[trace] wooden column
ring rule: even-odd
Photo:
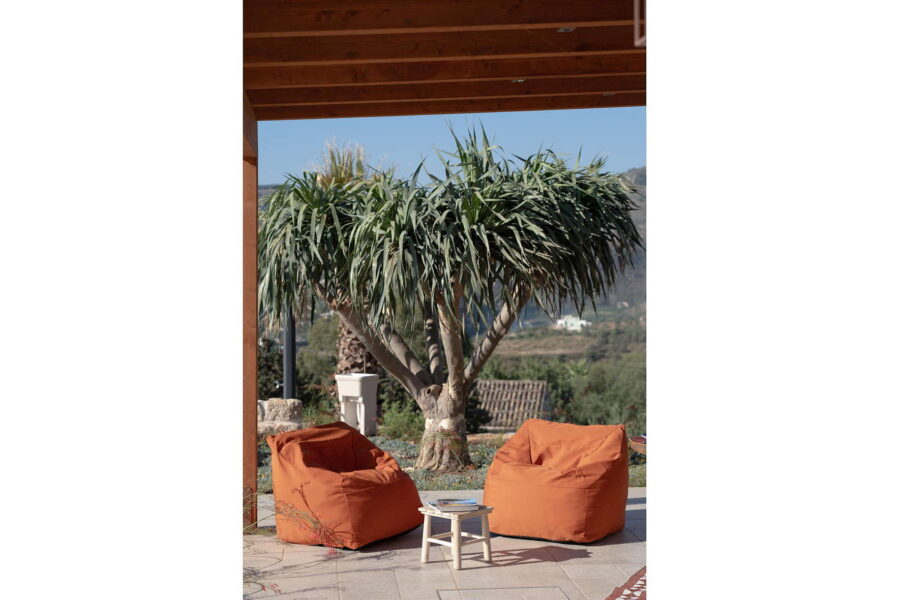
[[[244,527],[257,522],[257,452],[256,443],[257,421],[257,334],[258,323],[257,312],[257,172],[258,151],[256,118],[245,92],[243,100],[244,105],[243,118],[243,309],[243,467]]]

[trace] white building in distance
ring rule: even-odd
[[[589,327],[589,322],[574,315],[564,315],[562,318],[556,321],[556,327],[560,329],[564,329],[568,331],[574,331],[579,332],[584,328]]]

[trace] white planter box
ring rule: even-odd
[[[354,374],[335,375],[340,404],[341,420],[365,435],[374,435],[376,428],[375,416],[377,403],[377,394],[378,376],[374,374]]]
[[[366,397],[370,396],[374,398],[377,394],[378,375],[372,374],[362,374],[355,373],[351,374],[343,374],[335,376],[339,395],[343,396]]]

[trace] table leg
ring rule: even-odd
[[[426,514],[424,517],[423,528],[423,535],[421,555],[421,562],[426,564],[429,560],[429,542],[428,540],[431,534],[431,515]]]
[[[460,520],[457,518],[451,518],[452,545],[451,550],[452,550],[453,564],[454,569],[458,570],[461,569],[461,533]]]
[[[491,557],[490,533],[488,519],[488,515],[481,515],[481,534],[485,540],[482,542],[483,548],[483,554],[484,560],[490,562],[492,558]]]

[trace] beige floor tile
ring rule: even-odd
[[[380,552],[360,553],[349,552],[336,560],[338,572],[355,572],[376,571],[386,568],[392,568],[418,561],[418,552],[391,550],[385,550]]]
[[[456,588],[456,583],[450,572],[448,565],[442,562],[431,562],[423,564],[403,566],[395,569],[394,573],[402,600],[435,600],[437,590],[452,590]]]
[[[460,600],[570,600],[559,586],[539,586],[535,587],[492,588],[465,590],[459,590],[459,596]]]
[[[389,567],[361,571],[339,572],[338,578],[341,600],[400,600],[401,597],[393,569]]]
[[[243,537],[244,551],[245,554],[273,552],[274,551],[280,552],[288,545],[274,537],[266,535],[246,535]]]
[[[579,588],[582,590],[583,596],[586,600],[606,600],[613,589],[621,585],[627,580],[623,579],[617,583],[613,583],[610,579],[598,578],[595,579],[586,579],[578,582]]]
[[[436,600],[439,598],[459,598],[458,594],[454,596],[455,588],[451,587],[444,589],[438,589],[434,586],[416,586],[401,588],[401,600]]]
[[[270,573],[266,576],[250,577],[250,581],[245,583],[244,599],[255,600],[274,598],[282,599],[287,598],[302,598],[306,600],[341,600],[338,586],[337,573],[326,575],[322,574],[314,575],[298,575],[288,572],[274,574]]]
[[[610,556],[615,564],[642,565],[646,565],[646,542],[636,542],[634,543],[617,545],[610,548]]]
[[[474,589],[498,587],[537,587],[567,583],[568,577],[552,559],[531,563],[521,563],[505,564],[498,562],[490,564],[478,558],[468,559],[463,555],[463,569],[450,571],[459,589]]]
[[[584,545],[584,546],[592,548],[600,548],[620,545],[634,542],[636,538],[633,533],[629,531],[625,527],[625,529],[605,537],[600,540]]]
[[[575,565],[562,565],[563,569],[585,597],[590,599],[599,598],[605,599],[612,589],[623,584],[627,580],[627,576],[614,564],[579,564]]]
[[[622,571],[614,564],[585,564],[566,564],[560,565],[563,570],[570,579],[577,582],[582,579],[601,578],[617,581],[620,579],[625,582]]]

